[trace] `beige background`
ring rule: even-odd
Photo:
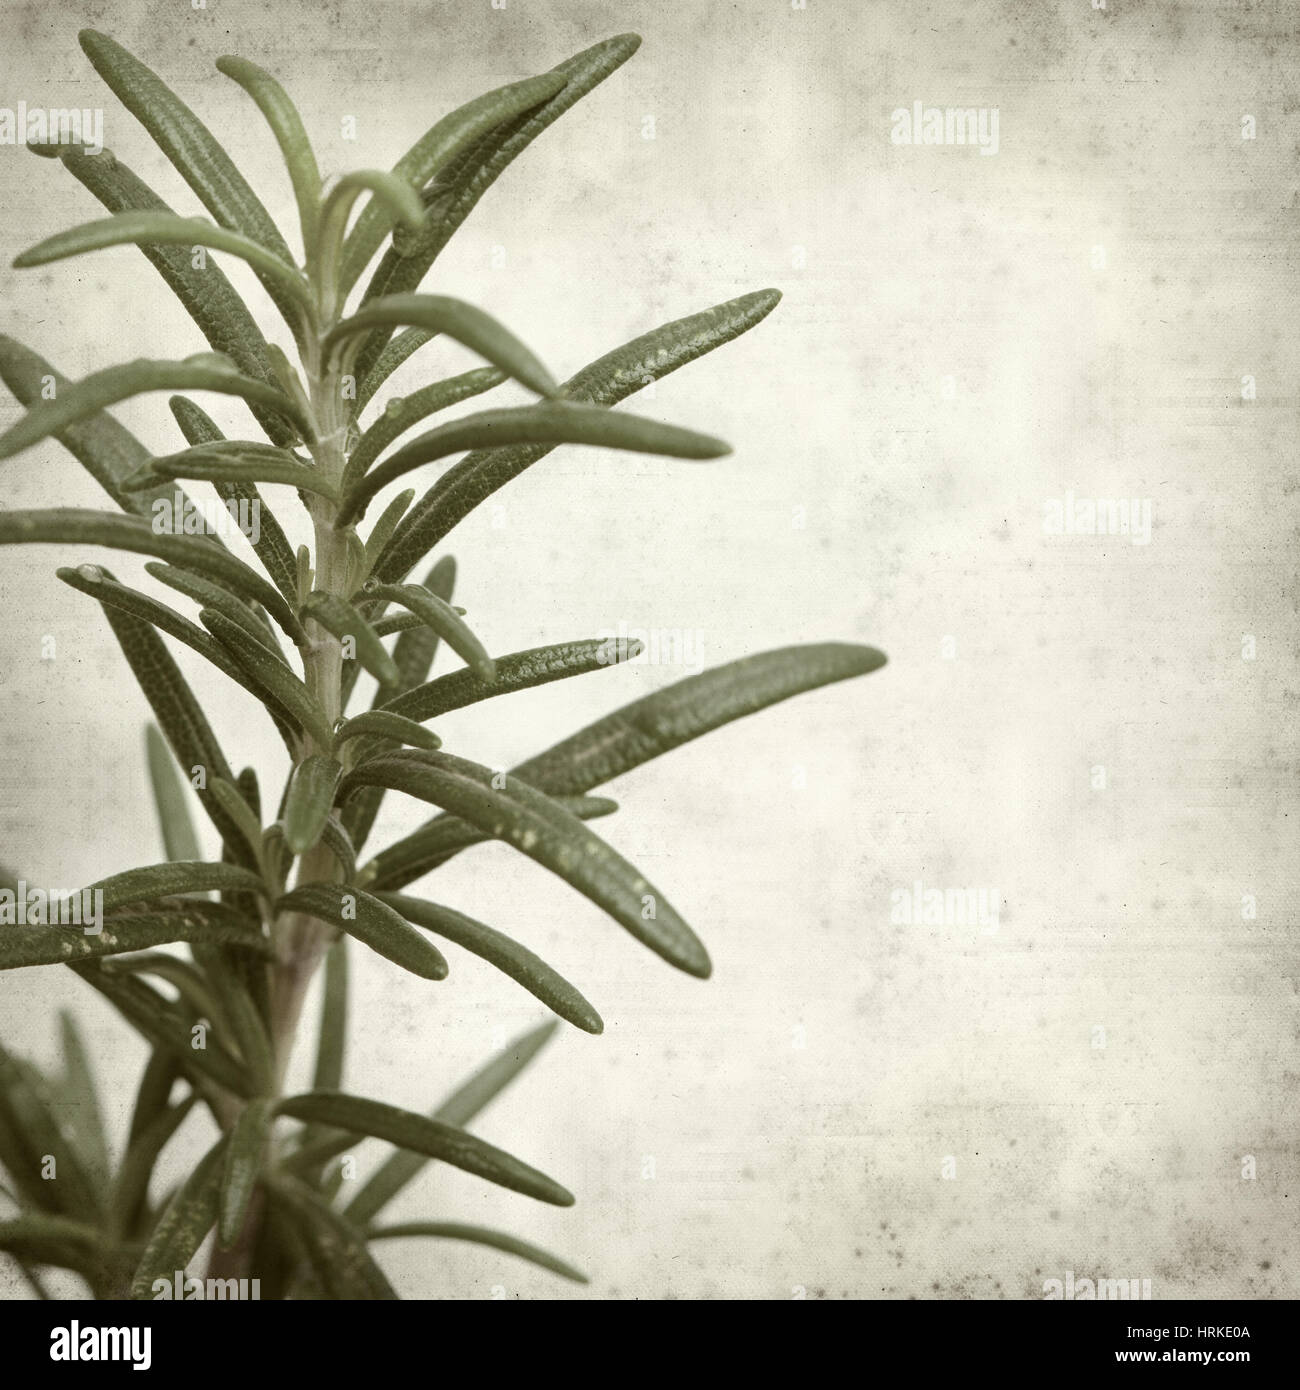
[[[486,197],[425,285],[477,301],[517,329],[561,376],[655,323],[771,283],[786,299],[760,330],[671,378],[637,409],[727,436],[736,454],[707,467],[568,450],[550,457],[455,532],[462,601],[497,652],[628,624],[701,631],[707,664],[803,639],[862,639],[890,653],[884,672],[777,708],[631,774],[611,789],[625,809],[601,829],[663,886],[708,943],[717,967],[707,985],[674,974],[559,882],[495,846],[468,853],[436,878],[436,895],[522,938],[577,982],[608,1021],[601,1039],[568,1030],[476,1127],[573,1187],[579,1205],[561,1212],[436,1168],[393,1211],[501,1224],[588,1267],[591,1297],[1040,1297],[1047,1277],[1150,1277],[1156,1298],[1300,1294],[1296,1240],[1295,667],[1296,26],[1289,3],[906,3],[521,0],[444,3],[22,5],[5,1],[1,104],[103,105],[107,144],[184,211],[198,206],[76,48],[79,24],[104,28],[161,71],[228,145],[286,228],[294,205],[259,115],[211,61],[241,51],[277,72],[300,104],[326,170],[388,165],[444,110],[624,29],[644,34],[642,52],[535,144]],[[159,855],[141,752],[146,710],[95,607],[52,577],[63,557],[46,548],[0,553],[6,636],[0,652],[0,856],[36,883],[67,886]],[[423,1109],[505,1039],[543,1017],[532,998],[451,946],[452,978],[435,987],[361,954],[351,1086]],[[204,343],[138,252],[128,248],[3,278],[5,325],[74,376],[135,355],[183,355]],[[645,665],[491,703],[439,723],[452,749],[503,766],[681,672]],[[50,969],[0,978],[5,1044],[51,1058],[56,1004],[73,1003],[92,1031],[120,1137],[143,1048],[79,982]],[[384,1266],[410,1296],[571,1297],[571,1287],[487,1250],[407,1242],[383,1250]],[[4,148],[5,255],[100,212],[58,167]],[[890,111],[914,103],[999,108],[1000,152],[890,144]],[[927,886],[995,889],[1002,905],[997,933],[890,922],[891,890]],[[1151,499],[1152,541],[1043,534],[1044,504],[1065,495]],[[4,506],[101,505],[95,485],[52,444],[5,463]],[[252,702],[207,671],[195,674],[232,763],[280,767],[283,753]],[[181,443],[160,396],[118,412],[159,453]],[[402,373],[408,386],[467,362],[429,348]],[[390,795],[377,844],[423,819]],[[269,326],[266,301],[241,268],[231,272]],[[242,432],[239,406],[212,410]]]

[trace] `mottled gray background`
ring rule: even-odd
[[[1295,665],[1296,7],[1285,3],[862,3],[464,2],[5,4],[0,104],[103,105],[107,143],[184,210],[198,205],[76,48],[79,24],[104,28],[159,69],[228,144],[284,226],[293,201],[259,114],[212,60],[238,50],[277,72],[300,104],[325,170],[388,165],[449,106],[627,28],[645,36],[641,53],[537,142],[486,197],[425,285],[479,302],[519,331],[561,376],[655,323],[771,283],[786,299],[760,330],[664,382],[639,410],[727,436],[736,454],[708,467],[574,450],[552,455],[456,531],[462,601],[495,651],[633,625],[701,630],[707,663],[803,639],[864,639],[890,653],[884,672],[774,708],[615,783],[624,810],[601,829],[666,889],[709,944],[717,969],[707,985],[672,973],[554,878],[492,846],[439,874],[439,896],[522,938],[578,983],[607,1018],[601,1039],[567,1030],[477,1128],[571,1185],[579,1205],[556,1211],[437,1167],[393,1210],[504,1225],[591,1270],[590,1297],[1040,1297],[1048,1277],[1150,1277],[1155,1297],[1296,1295]],[[61,555],[46,548],[0,554],[3,854],[29,881],[68,886],[159,855],[141,751],[146,710],[95,607],[52,577]],[[434,987],[361,952],[351,1086],[420,1109],[542,1010],[507,980],[450,946],[452,978]],[[113,360],[199,350],[201,338],[135,250],[4,276],[5,324],[75,377]],[[456,750],[506,766],[615,705],[682,675],[646,664],[490,703],[439,723]],[[6,1044],[52,1059],[55,1005],[73,1002],[91,1030],[120,1137],[143,1047],[77,980],[49,969],[0,979]],[[388,1246],[382,1263],[412,1296],[570,1297],[571,1287],[490,1251],[424,1242]],[[5,257],[99,208],[59,167],[4,148]],[[890,112],[914,103],[999,108],[1000,152],[890,144]],[[1003,904],[998,932],[891,923],[890,891],[915,882],[995,890]],[[1044,505],[1066,494],[1151,499],[1152,540],[1044,535]],[[5,506],[101,505],[96,486],[52,444],[4,464]],[[232,763],[280,767],[284,753],[249,699],[181,657],[200,683]],[[161,453],[180,441],[158,396],[117,412]],[[424,351],[394,386],[467,365],[463,353]],[[390,795],[378,839],[423,819]],[[219,400],[213,413],[242,432],[241,406]],[[196,1116],[175,1156],[207,1142]]]

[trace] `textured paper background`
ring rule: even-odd
[[[241,51],[278,73],[301,106],[325,170],[388,165],[446,108],[624,29],[644,34],[641,53],[540,140],[489,193],[425,285],[477,301],[518,330],[561,375],[656,323],[771,283],[786,299],[761,329],[663,383],[636,409],[726,436],[736,454],[707,467],[571,450],[552,455],[455,532],[462,600],[495,651],[592,634],[619,623],[700,632],[707,664],[802,639],[868,640],[890,653],[885,671],[769,711],[632,774],[611,789],[625,809],[602,827],[702,931],[717,966],[707,985],[675,975],[557,881],[497,848],[477,849],[437,876],[438,896],[522,938],[577,982],[607,1019],[601,1039],[567,1030],[477,1127],[569,1184],[579,1205],[558,1212],[439,1167],[404,1195],[394,1214],[459,1218],[512,1228],[589,1268],[598,1297],[1041,1297],[1045,1278],[1151,1278],[1155,1297],[1296,1295],[1295,608],[1296,8],[1286,3],[847,3],[591,3],[563,0],[268,5],[212,0],[207,4],[5,4],[1,104],[103,106],[106,143],[184,211],[198,206],[76,48],[81,23],[105,29],[157,68],[226,142],[284,227],[293,201],[258,113],[211,61]],[[64,557],[47,547],[0,554],[6,637],[0,652],[0,856],[34,883],[69,886],[160,855],[141,753],[146,710],[95,607],[52,577]],[[420,1109],[541,1012],[529,996],[452,947],[452,978],[434,987],[360,954],[350,1086]],[[4,271],[5,325],[73,376],[134,356],[195,352],[204,343],[137,251],[127,248],[33,272]],[[488,704],[438,725],[453,749],[501,766],[684,672],[644,664]],[[77,980],[49,969],[0,978],[5,1044],[52,1060],[57,1004],[72,1004],[91,1029],[120,1137],[143,1048]],[[412,1296],[571,1296],[551,1277],[471,1247],[398,1243],[384,1265]],[[5,256],[100,209],[59,167],[4,148]],[[1000,151],[891,144],[891,111],[913,104],[999,108]],[[96,486],[52,444],[4,464],[4,506],[101,505]],[[1044,534],[1044,506],[1066,495],[1150,499],[1152,541]],[[991,889],[1002,903],[998,932],[891,922],[891,891],[925,886]],[[187,659],[232,762],[280,767],[283,753],[253,703]],[[159,453],[180,444],[160,396],[117,412]],[[394,388],[467,366],[464,354],[425,350]],[[391,796],[376,841],[423,819]],[[267,302],[239,266],[230,272],[263,316]],[[218,401],[213,414],[242,432],[241,406]],[[207,1142],[196,1118],[175,1153]]]

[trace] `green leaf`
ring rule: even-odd
[[[57,577],[74,588],[117,610],[155,626],[186,644],[243,687],[260,698],[260,692],[243,671],[205,631],[151,596],[120,584],[103,568],[95,565],[82,565],[75,569],[61,568],[55,571]],[[292,734],[281,718],[272,712],[272,716],[292,755],[294,749]],[[166,835],[168,826],[181,826],[184,822],[172,819],[170,810],[165,811],[159,803],[159,815]],[[195,859],[202,858],[195,842],[177,858]],[[178,808],[187,814],[184,800],[181,796]]]
[[[579,795],[714,729],[810,689],[873,672],[885,664],[886,656],[872,647],[830,642],[787,647],[753,655],[684,679],[620,708],[513,770],[516,777],[552,795]]]
[[[126,484],[128,491],[150,486],[158,479],[193,479],[219,483],[281,483],[335,500],[338,496],[337,488],[316,467],[304,463],[286,450],[253,442],[225,440],[219,443],[201,445],[169,455],[152,458],[143,470]]]
[[[353,405],[353,415],[358,417],[378,389],[415,351],[437,335],[424,328],[407,328],[397,335],[379,355],[357,387],[356,400]]]
[[[388,249],[368,285],[364,299],[415,290],[438,255],[478,201],[505,168],[549,126],[628,59],[640,45],[639,35],[623,34],[594,45],[557,66],[552,72],[566,80],[562,89],[541,104],[497,126],[441,168],[437,181],[424,191],[429,213],[424,233]],[[361,355],[362,370],[370,371],[387,337],[383,332],[374,334]]]
[[[454,1126],[379,1102],[337,1092],[322,1091],[305,1093],[279,1101],[279,1114],[377,1138],[450,1164],[485,1180],[554,1205],[570,1207],[574,1201],[572,1194],[544,1174],[508,1154]]]
[[[473,369],[452,378],[431,383],[407,396],[391,398],[373,424],[364,432],[349,456],[341,485],[342,491],[346,492],[360,481],[382,450],[421,420],[437,412],[490,390],[505,380],[505,374],[495,367]],[[382,547],[372,539],[367,550],[373,545],[376,555]]]
[[[297,642],[306,639],[300,623],[277,590],[247,565],[224,550],[196,537],[155,532],[146,519],[84,509],[63,508],[43,510],[11,511],[0,514],[0,544],[51,543],[95,545],[153,555],[190,572],[203,574],[232,589],[263,604],[285,631]]]
[[[196,267],[188,248],[142,244],[141,251],[175,293],[214,351],[228,355],[246,375],[274,384],[265,338],[249,310],[215,261]],[[111,212],[149,211],[173,214],[173,210],[148,186],[106,148],[93,155],[81,147],[59,146],[61,164]],[[253,406],[253,413],[274,443],[287,444],[297,438],[297,430],[282,417],[262,406]]]
[[[563,399],[609,407],[698,357],[735,338],[760,322],[780,301],[779,291],[766,290],[752,293],[667,324],[628,343],[588,365],[559,389]],[[373,570],[378,578],[389,581],[402,578],[423,556],[485,499],[549,453],[555,444],[517,445],[472,453],[451,468],[410,511]]]
[[[43,924],[5,927],[0,933],[0,970],[50,964],[73,963],[94,958],[144,950],[179,941],[235,944],[253,949],[264,949],[263,939],[253,931],[247,919],[220,904],[189,900],[158,907],[106,915],[100,933],[87,935],[82,927],[54,926]]]
[[[393,498],[387,505],[364,542],[364,563],[362,569],[363,577],[368,575],[370,566],[387,543],[406,509],[414,499],[414,489],[407,489]]]
[[[217,1219],[228,1135],[223,1135],[208,1151],[159,1218],[132,1279],[131,1297],[140,1301],[153,1297],[152,1285],[157,1279],[173,1280],[176,1271],[185,1269]]]
[[[23,1064],[0,1046],[0,1128],[9,1132],[5,1139],[23,1152],[25,1171],[14,1171],[7,1149],[0,1152],[16,1183],[28,1193],[37,1192],[36,1204],[44,1209],[85,1220],[97,1220],[101,1210],[102,1190],[63,1131],[54,1112],[54,1096],[38,1071]],[[35,930],[53,936],[52,928],[7,926],[0,931],[0,963],[8,956],[9,938]],[[49,1158],[54,1159],[53,1176],[42,1168]]]
[[[275,1101],[269,1098],[259,1098],[251,1101],[243,1108],[231,1129],[224,1157],[219,1200],[218,1241],[222,1249],[229,1249],[241,1235],[252,1197],[260,1176],[275,1117]]]
[[[103,893],[103,912],[113,912],[125,905],[193,893],[242,890],[259,894],[265,891],[258,876],[239,866],[221,862],[175,861],[125,871],[97,881],[81,891],[85,893],[98,891]]]
[[[392,223],[400,223],[411,233],[418,233],[423,224],[424,208],[419,196],[409,183],[386,172],[373,170],[359,170],[343,175],[332,186],[321,208],[318,280],[339,303],[346,298],[347,288],[339,285],[340,262],[344,251],[344,236],[352,209],[357,199],[368,190],[373,196],[358,223],[373,209]]]
[[[381,708],[420,722],[493,697],[612,667],[633,658],[643,649],[638,641],[620,642],[615,639],[590,639],[523,650],[496,659],[496,678],[489,684],[470,670],[458,670],[390,698]]]
[[[330,948],[325,957],[324,975],[319,1036],[312,1087],[318,1090],[336,1090],[341,1087],[344,1075],[349,988],[348,940],[345,936],[338,939]]]
[[[367,1239],[372,1241],[398,1238],[427,1237],[460,1240],[489,1247],[517,1257],[580,1284],[590,1283],[588,1277],[575,1267],[535,1245],[506,1233],[478,1226],[449,1222],[407,1222],[385,1227],[372,1229],[367,1232]]]
[[[277,902],[277,911],[301,913],[338,927],[381,955],[422,978],[433,980],[445,979],[448,973],[446,961],[437,950],[393,909],[367,893],[354,887],[331,883],[314,883],[296,888]]]
[[[211,781],[211,792],[225,813],[237,827],[244,842],[260,866],[262,845],[262,828],[258,817],[239,790],[232,782],[215,776]]]
[[[0,1249],[22,1261],[71,1269],[82,1275],[93,1285],[101,1278],[110,1253],[97,1226],[63,1217],[31,1212],[12,1220],[0,1222]]]
[[[160,731],[154,723],[146,726],[146,751],[153,795],[165,852],[169,861],[196,861],[202,857],[183,785],[178,775],[174,760]]]
[[[443,752],[405,751],[377,756],[347,773],[339,793],[344,801],[354,788],[370,784],[383,785],[439,806],[505,842],[560,877],[609,914],[634,937],[677,968],[703,979],[712,969],[703,945],[662,894],[619,854],[552,799],[522,781]]]
[[[128,1133],[128,1146],[135,1141],[154,1120],[169,1105],[171,1093],[180,1072],[175,1055],[170,1049],[158,1048],[152,1051],[140,1079]]]
[[[353,639],[357,660],[384,686],[394,686],[398,680],[398,672],[392,658],[371,626],[352,605],[338,595],[315,589],[303,604],[301,610],[302,615],[315,621],[341,641]],[[330,746],[328,739],[323,746]]]
[[[282,659],[277,659],[221,612],[204,608],[200,614],[200,621],[244,669],[273,707],[290,717],[314,738],[319,747],[328,747],[332,739],[332,731],[321,707],[302,681],[288,669]]]
[[[478,1069],[435,1109],[431,1118],[438,1123],[462,1129],[523,1071],[554,1034],[557,1026],[554,1021],[548,1021],[514,1039],[486,1064]],[[368,1226],[380,1211],[427,1166],[429,1159],[423,1152],[399,1147],[372,1174],[345,1209],[347,1218],[359,1226]]]
[[[441,740],[433,733],[414,721],[382,709],[364,712],[348,720],[335,735],[335,749],[345,741],[360,736],[375,737],[393,742],[431,750],[441,746]]]
[[[240,56],[228,55],[215,60],[218,70],[238,83],[256,102],[274,135],[289,173],[297,204],[304,245],[310,262],[316,241],[320,209],[321,180],[316,159],[300,116],[291,99],[277,80],[256,64]]]
[[[453,607],[422,586],[411,584],[393,585],[368,582],[363,590],[367,599],[394,602],[414,613],[458,654],[477,677],[486,684],[493,684],[497,677],[496,665],[483,645]],[[396,684],[397,672],[394,668],[394,680],[386,683]]]
[[[273,513],[253,483],[214,481],[215,489],[238,519],[239,503],[245,503],[257,521],[258,538],[249,537],[250,543],[275,584],[290,603],[297,603],[296,568],[294,551]],[[169,398],[169,407],[190,446],[221,442],[225,437],[207,414],[193,402],[182,396],[176,395]]]
[[[251,1077],[217,1039],[197,1048],[193,1028],[200,1018],[184,998],[173,1002],[135,976],[119,975],[106,971],[98,960],[75,962],[70,968],[112,1004],[126,1021],[151,1044],[170,1053],[190,1084],[210,1099],[212,1092],[210,1082],[241,1097],[250,1097],[257,1091]],[[262,943],[254,941],[252,949],[266,950]]]
[[[185,218],[169,212],[140,210],[123,212],[55,234],[20,253],[12,262],[14,269],[29,268],[119,245],[204,247],[234,255],[251,266],[263,281],[275,283],[283,294],[309,312],[315,307],[306,278],[287,260],[280,258],[252,239],[216,226],[202,218]]]
[[[306,1247],[309,1260],[322,1288],[328,1297],[338,1300],[396,1300],[397,1295],[367,1249],[365,1237],[308,1186],[284,1173],[267,1180],[273,1198],[291,1218]]]
[[[108,1205],[114,1228],[119,1235],[135,1230],[146,1202],[149,1182],[162,1151],[192,1110],[197,1098],[191,1093],[174,1107],[168,1107],[155,1114],[132,1138],[110,1190]]]
[[[467,103],[434,124],[393,167],[392,176],[417,191],[449,161],[495,127],[555,96],[564,87],[565,78],[555,74],[547,74],[503,86]],[[340,294],[344,297],[358,279],[392,225],[393,217],[387,206],[371,202],[362,212],[345,243]]]
[[[146,66],[106,35],[87,29],[79,33],[80,44],[98,73],[148,132],[220,225],[249,237],[286,262],[292,263],[293,256],[267,211],[226,152],[194,113]],[[266,285],[291,323],[295,320],[279,292],[276,281]]]
[[[417,326],[452,338],[540,395],[554,395],[559,387],[534,353],[493,317],[462,300],[436,295],[403,295],[376,299],[330,329],[323,341],[323,349],[328,355],[342,345],[353,342],[378,327]]]
[[[225,1010],[214,992],[214,985],[198,966],[177,956],[159,951],[145,951],[103,960],[102,972],[109,979],[121,976],[151,976],[161,979],[174,987],[179,998],[199,1017],[206,1018],[224,1040],[233,1030],[228,1027]],[[214,957],[217,948],[208,947]]]
[[[397,889],[416,880],[463,849],[493,839],[491,835],[453,816],[442,814],[426,822],[415,831],[392,844],[375,856],[358,878],[359,885],[370,891]],[[596,819],[617,812],[618,803],[606,797],[556,797],[557,804],[582,820]]]
[[[377,891],[375,895],[411,922],[451,941],[491,964],[515,981],[559,1016],[588,1034],[603,1033],[603,1021],[593,1006],[571,983],[527,948],[495,929],[442,905],[394,893]]]
[[[304,759],[293,769],[283,814],[285,841],[294,855],[303,855],[319,841],[332,807],[334,795],[343,773],[342,765],[332,757],[322,754],[314,754]]]
[[[260,644],[269,653],[283,662],[285,659],[275,634],[263,617],[256,616],[248,602],[229,589],[178,567],[149,562],[145,566],[146,572],[163,584],[187,596],[202,607],[215,609],[240,626],[248,637]]]
[[[65,1073],[60,1090],[61,1107],[66,1113],[65,1128],[70,1132],[74,1146],[84,1157],[88,1172],[98,1187],[106,1183],[110,1167],[108,1143],[88,1048],[76,1020],[69,1011],[61,1009],[58,1014]]]
[[[39,401],[0,438],[0,459],[10,457],[113,404],[146,392],[197,389],[238,396],[251,404],[262,404],[292,419],[309,436],[312,427],[297,405],[275,387],[239,372],[233,363],[217,354],[204,353],[180,361],[137,359],[98,371],[68,385],[52,399]]]
[[[369,502],[383,487],[421,465],[467,450],[508,446],[569,443],[697,460],[718,458],[729,453],[731,448],[721,440],[661,422],[569,401],[553,400],[530,406],[482,411],[438,427],[412,440],[357,482],[342,498],[336,525],[342,525],[363,514]]]
[[[141,516],[153,516],[156,502],[162,501],[173,508],[179,491],[182,504],[186,503],[185,494],[173,485],[163,485],[148,493],[127,494],[120,484],[149,458],[149,452],[134,436],[107,413],[99,411],[55,432],[54,438],[76,458],[122,510]],[[28,406],[40,400],[47,383],[52,383],[56,395],[64,394],[74,386],[47,361],[14,339],[0,334],[0,376],[21,405]]]

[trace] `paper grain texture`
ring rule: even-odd
[[[524,940],[577,984],[607,1021],[598,1039],[567,1028],[476,1128],[566,1183],[579,1203],[556,1211],[440,1166],[402,1195],[394,1219],[459,1219],[518,1231],[591,1272],[590,1298],[1042,1298],[1054,1279],[1149,1279],[1154,1299],[1300,1295],[1297,1205],[1296,709],[1297,47],[1300,13],[1288,3],[851,3],[839,0],[600,4],[577,0],[156,4],[4,5],[0,105],[102,108],[105,142],[183,212],[200,207],[77,49],[78,27],[103,28],[161,73],[224,141],[282,226],[294,226],[293,195],[260,115],[212,61],[234,51],[271,69],[297,100],[325,172],[388,166],[451,106],[627,29],[645,39],[636,57],[546,133],[490,190],[423,286],[481,303],[564,375],[655,324],[771,284],[785,299],[761,327],[638,397],[638,411],[726,437],[735,454],[707,465],[575,449],[556,451],[456,529],[460,600],[494,652],[629,628],[661,635],[660,659],[488,703],[437,722],[451,750],[502,768],[688,670],[797,641],[849,639],[887,651],[884,671],[777,706],[634,772],[608,789],[623,809],[599,829],[667,892],[710,947],[716,971],[705,983],[671,972],[563,884],[495,845],[473,850],[437,876],[438,897]],[[95,605],[54,579],[54,566],[93,558],[142,581],[139,558],[37,548],[0,551],[0,860],[32,882],[70,887],[161,856],[142,749],[147,710]],[[542,1009],[483,963],[450,947],[451,978],[435,986],[356,951],[351,1089],[423,1111]],[[3,270],[4,325],[73,377],[134,356],[181,356],[205,344],[137,250],[127,247],[23,272]],[[82,983],[56,968],[0,976],[5,1046],[53,1063],[58,1005],[85,1020],[120,1143],[144,1048]],[[493,1252],[449,1243],[392,1242],[382,1262],[408,1297],[568,1297],[573,1288]],[[0,261],[101,209],[56,163],[0,146],[6,229]],[[95,483],[50,442],[4,463],[4,507],[101,506]],[[184,655],[233,764],[283,767],[283,750],[252,700]],[[158,454],[182,447],[162,396],[115,412]],[[401,369],[394,392],[474,364],[463,350],[433,345]],[[415,827],[424,809],[389,796],[374,843]],[[275,315],[250,273],[227,270],[269,330]],[[188,1161],[209,1142],[196,1114],[172,1154]],[[203,401],[231,432],[252,427],[239,403]],[[314,1022],[296,1060],[306,1085]],[[357,1151],[363,1177],[382,1146]]]

